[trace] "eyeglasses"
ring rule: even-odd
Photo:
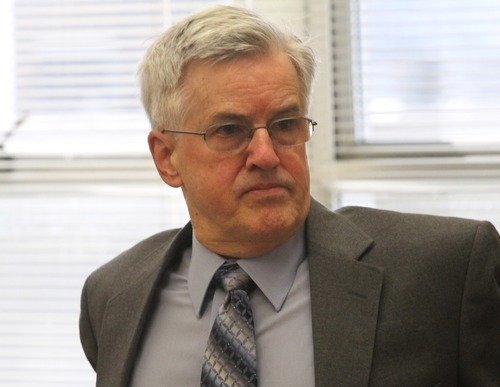
[[[234,151],[242,149],[248,145],[257,129],[267,129],[270,137],[274,145],[285,147],[289,147],[303,144],[307,142],[311,137],[317,124],[314,120],[306,117],[290,117],[273,121],[266,126],[251,127],[247,125],[235,123],[216,124],[208,127],[205,132],[180,131],[163,129],[160,133],[171,133],[201,135],[210,149],[218,151]]]

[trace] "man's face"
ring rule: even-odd
[[[182,188],[197,239],[208,248],[222,255],[242,257],[252,257],[270,250],[287,240],[301,227],[307,215],[310,203],[309,188],[309,174],[305,146],[282,147],[274,146],[266,129],[257,129],[247,148],[236,152],[221,152],[208,148],[202,136],[184,134],[176,135],[151,132],[149,140],[154,159],[162,177],[169,185]],[[187,66],[184,76],[186,92],[190,96],[188,113],[182,130],[199,132],[214,124],[233,122],[248,124],[254,127],[265,125],[276,119],[305,115],[305,109],[295,68],[285,53],[273,52],[214,64],[203,61],[194,61]]]

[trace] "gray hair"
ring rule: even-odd
[[[153,129],[158,129],[162,126],[169,125],[173,128],[181,128],[185,117],[188,98],[183,89],[183,72],[187,64],[196,59],[206,60],[215,63],[249,55],[265,53],[271,50],[279,50],[288,54],[298,74],[303,101],[308,107],[315,67],[315,58],[313,52],[293,33],[279,29],[249,10],[230,6],[217,6],[195,14],[174,25],[162,34],[148,49],[138,69],[141,92],[141,100]]]

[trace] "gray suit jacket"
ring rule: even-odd
[[[310,271],[316,386],[500,386],[500,237],[492,225],[486,222],[399,213],[362,208],[344,208],[333,214],[314,200],[306,223],[307,241],[307,255]],[[97,373],[97,387],[124,387],[128,383],[140,340],[164,271],[179,259],[183,250],[190,245],[192,230],[189,223],[184,229],[162,232],[140,243],[92,273],[86,282],[82,295],[80,326],[81,341],[87,357]]]

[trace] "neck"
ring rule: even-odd
[[[217,239],[203,238],[203,235],[200,235],[194,231],[196,239],[208,249],[219,255],[226,257],[236,257],[239,259],[251,259],[265,254],[273,250],[283,244],[295,235],[301,227],[290,232],[279,235],[274,234],[267,238],[262,238],[257,240]]]

